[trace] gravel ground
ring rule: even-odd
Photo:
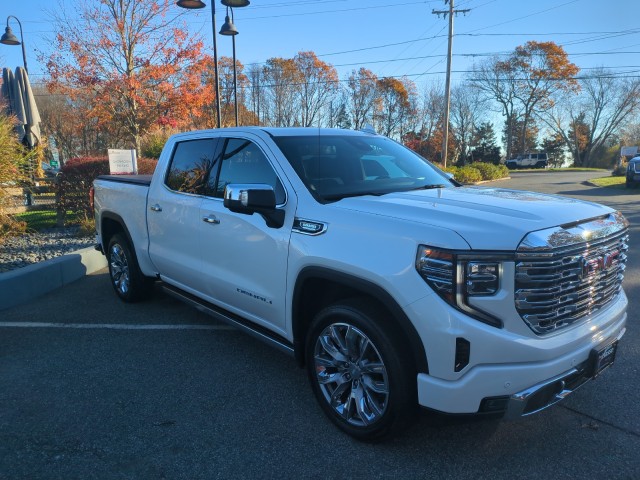
[[[0,246],[0,273],[13,270],[56,257],[95,245],[95,236],[82,236],[78,234],[78,227],[69,227],[62,229],[57,229],[7,238]]]

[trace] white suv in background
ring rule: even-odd
[[[543,168],[547,167],[548,162],[548,158],[546,153],[528,153],[520,155],[519,154],[516,158],[505,161],[505,165],[510,169],[525,168]]]

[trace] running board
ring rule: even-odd
[[[291,343],[282,337],[262,327],[213,305],[175,287],[161,282],[162,289],[175,298],[192,306],[201,312],[211,316],[216,319],[235,327],[289,355],[294,356],[294,349]]]

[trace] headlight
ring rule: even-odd
[[[500,328],[502,327],[502,321],[471,306],[467,300],[471,297],[486,297],[495,295],[500,290],[502,271],[501,259],[499,254],[471,254],[467,252],[452,252],[421,245],[418,251],[416,263],[416,268],[418,272],[427,283],[441,298],[454,307],[485,323]]]
[[[465,274],[465,282],[466,294],[469,296],[490,296],[496,294],[500,286],[500,264],[496,262],[484,262],[472,261],[466,263]]]

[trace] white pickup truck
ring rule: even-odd
[[[554,404],[613,364],[619,339],[625,334],[627,299],[621,287],[627,256],[628,224],[621,214],[607,207],[570,198],[495,188],[462,187],[421,157],[392,140],[370,133],[333,129],[248,127],[182,133],[169,138],[153,176],[101,176],[94,182],[97,243],[107,258],[114,292],[124,301],[137,301],[148,295],[154,283],[203,311],[247,331],[293,355],[307,369],[312,388],[323,410],[341,429],[362,440],[379,438],[409,423],[418,405],[451,414],[504,414],[507,418],[528,415]]]

